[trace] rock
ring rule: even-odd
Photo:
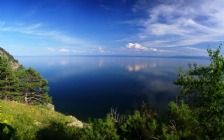
[[[73,121],[69,123],[67,123],[67,126],[75,126],[81,128],[83,128],[83,123],[77,119],[73,116],[67,116],[71,118],[72,118]]]
[[[79,121],[75,121],[77,122],[72,122],[67,124],[67,126],[75,126],[81,128],[83,128],[83,123]]]
[[[55,110],[55,108],[53,104],[47,103],[47,108],[53,111]]]
[[[39,126],[40,124],[41,126],[41,123],[35,120],[34,119],[34,124]]]

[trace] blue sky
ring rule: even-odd
[[[224,38],[224,12],[223,8],[224,0],[0,0],[0,46],[14,55],[19,56],[63,55],[138,55],[163,56],[186,55],[194,56],[197,55],[202,56],[207,55],[206,50],[209,47],[217,47]]]

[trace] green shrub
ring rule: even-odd
[[[50,125],[49,125],[46,127],[37,132],[36,137],[36,139],[41,140],[70,140],[79,139],[78,135],[80,131],[80,128],[78,128],[74,126],[69,126],[69,127],[62,123],[56,122],[51,122]]]
[[[185,134],[189,136],[201,133],[201,139],[224,139],[224,83],[223,79],[224,75],[224,57],[220,53],[222,44],[221,43],[217,50],[214,51],[210,49],[207,50],[210,58],[210,64],[207,66],[197,66],[197,64],[189,65],[189,69],[185,70],[181,69],[180,70],[178,78],[174,83],[180,86],[181,90],[179,97],[186,102],[189,108],[185,105],[182,104],[179,108],[180,111],[184,113],[184,116],[180,116],[180,114],[174,110],[170,113],[176,114],[177,119],[179,119],[186,123],[185,124],[184,127],[179,127],[178,129],[183,131],[183,133],[177,133],[182,136]],[[187,116],[191,114],[192,116],[192,122]],[[200,130],[195,133],[195,129]],[[191,123],[197,120],[197,123]],[[174,107],[173,103],[170,104]],[[191,133],[193,134],[186,134]]]
[[[139,139],[157,139],[158,137],[157,132],[158,126],[156,118],[157,116],[151,105],[148,105],[143,102],[140,108],[135,110],[133,115],[128,115],[127,119],[126,120],[121,126],[120,129],[121,127],[122,134],[121,134],[123,139],[134,139],[132,140]]]
[[[157,123],[155,119],[149,120],[151,121],[147,120],[141,116],[139,111],[135,111],[134,114],[135,115],[129,115],[127,119],[124,123],[125,124],[121,125],[122,135],[124,139],[150,139],[154,137],[155,137],[154,134],[156,130],[157,126]]]
[[[82,135],[80,139],[97,140],[117,140],[119,139],[119,135],[117,134],[117,130],[113,121],[110,115],[107,115],[105,119],[95,119],[92,123],[91,121],[87,127],[83,129],[83,131]]]
[[[163,138],[166,139],[199,139],[201,135],[201,129],[199,126],[197,113],[194,112],[182,101],[180,105],[177,104],[173,102],[170,102],[169,107],[169,114],[170,116],[169,121],[169,125],[165,127],[163,127]]]

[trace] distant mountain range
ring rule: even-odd
[[[207,56],[170,56],[167,58],[175,58],[188,59],[209,59],[209,57]]]
[[[209,57],[207,56],[149,56],[133,55],[68,55],[68,57],[143,57],[148,58],[146,57],[151,58],[171,58],[186,59],[209,59]],[[57,56],[57,57],[61,57],[61,56]],[[62,55],[63,58],[65,55],[64,56]]]

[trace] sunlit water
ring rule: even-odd
[[[118,112],[123,113],[133,109],[135,105],[140,103],[143,101],[153,104],[158,111],[158,112],[162,113],[167,110],[168,104],[171,100],[175,100],[175,96],[178,94],[179,90],[178,86],[173,85],[173,81],[177,78],[178,72],[178,68],[182,66],[187,67],[189,63],[208,64],[209,60],[207,59],[185,59],[163,58],[130,57],[17,57],[20,63],[27,67],[32,67],[41,73],[44,78],[48,79],[50,88],[49,94],[53,97],[53,100],[56,110],[66,114],[73,115],[82,120],[86,120],[90,118],[104,117],[109,112],[111,107],[117,108]]]

